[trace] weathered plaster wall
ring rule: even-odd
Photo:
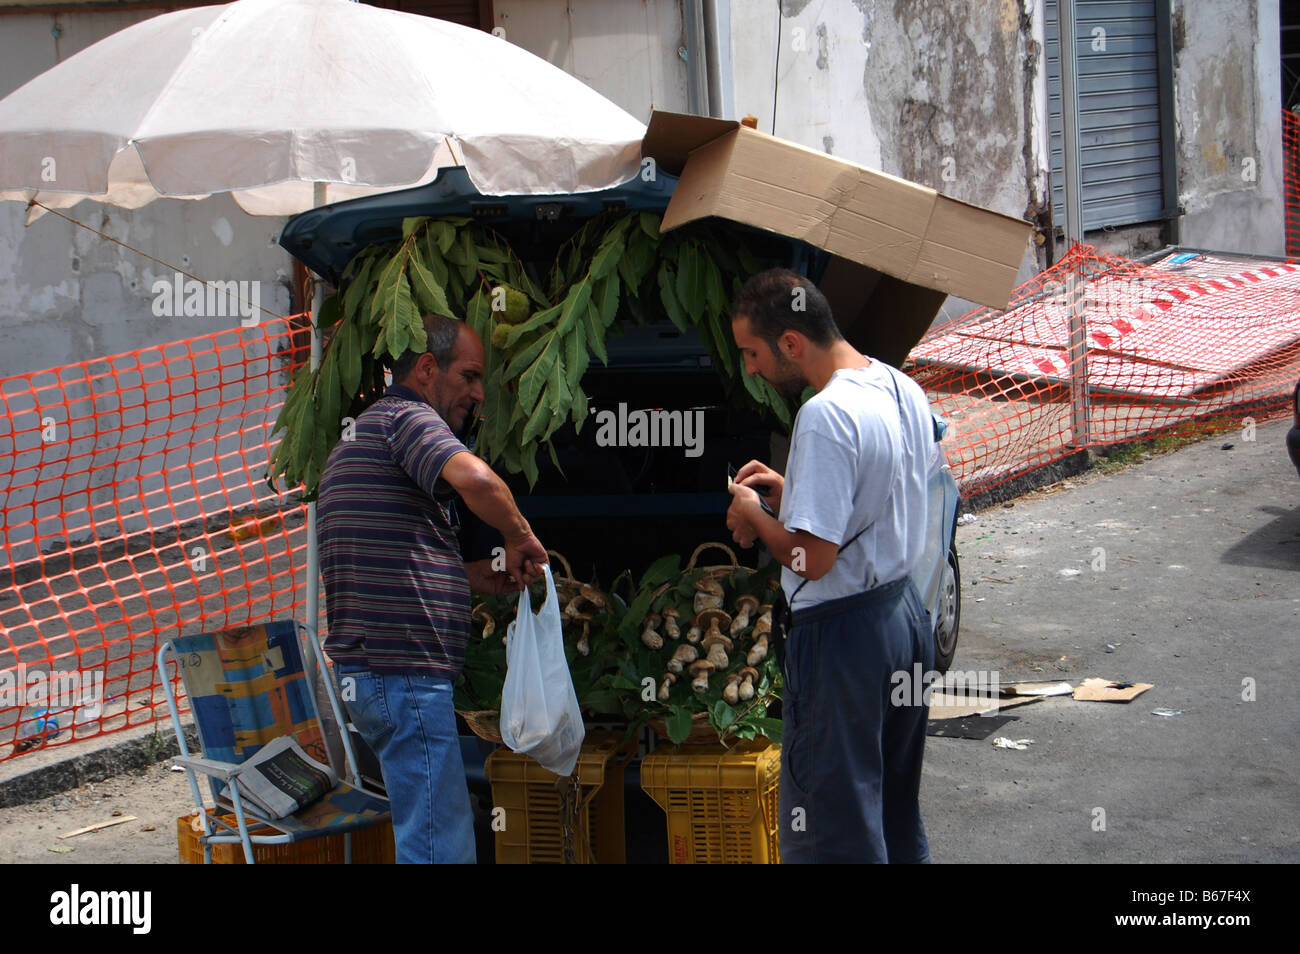
[[[237,326],[239,318],[161,318],[153,316],[151,285],[157,277],[171,277],[172,271],[100,236],[49,214],[25,227],[25,209],[17,202],[0,203],[0,378],[35,369],[59,365]],[[274,243],[284,219],[250,217],[224,195],[197,202],[163,200],[131,212],[84,202],[65,213],[74,219],[198,277],[215,281],[259,281],[261,305],[281,314],[288,312],[292,259]],[[125,11],[108,13],[5,15],[0,23],[0,97],[89,44],[158,11]]]
[[[97,231],[90,231],[48,214],[25,228],[21,203],[0,204],[0,377],[99,357],[240,326],[240,315],[173,317],[154,315],[154,281],[174,279],[175,271],[96,234],[101,232],[195,276],[212,281],[257,281],[260,306],[280,315],[288,313],[291,259],[275,242],[283,219],[249,217],[225,194],[195,202],[163,200],[130,212],[85,201],[65,214]]]
[[[1017,217],[1032,216],[1043,188],[1040,171],[1044,163],[1029,123],[1040,75],[1030,16],[1018,0],[925,0],[784,0],[779,17],[771,0],[732,0],[732,36],[737,112],[757,115],[759,129],[934,188],[946,194]],[[1026,278],[1038,268],[1035,255],[1027,248],[1021,271]],[[969,304],[951,298],[943,310],[946,317],[966,311]]]
[[[681,0],[494,0],[495,25],[505,31],[505,38],[573,75],[645,123],[652,109],[687,111],[687,65],[679,51],[685,48]]]
[[[1284,211],[1281,182],[1281,119],[1279,16],[1277,0],[1243,3],[1238,0],[1174,0],[1173,22],[1180,203],[1186,212],[1179,224],[1179,243],[1187,246],[1275,255],[1284,254]]]

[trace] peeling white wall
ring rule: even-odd
[[[769,0],[732,0],[732,34],[737,110],[758,116],[758,128],[820,150],[930,186],[949,195],[1009,214],[1024,215],[1028,197],[1025,154],[1028,124],[1024,99],[1035,78],[1024,74],[1025,38],[1018,0],[973,4],[890,2],[886,0],[785,0],[780,17]]]
[[[494,0],[495,26],[505,31],[505,38],[573,75],[645,123],[653,109],[687,112],[687,65],[679,51],[685,50],[681,0]]]
[[[1186,246],[1281,256],[1285,249],[1281,151],[1280,33],[1278,0],[1243,3],[1238,0],[1175,0],[1173,20],[1180,204],[1186,212],[1179,223],[1179,243]]]
[[[1035,92],[1042,82],[1041,71],[1031,57],[1033,36],[1019,0],[958,4],[904,0],[788,0],[779,8],[769,0],[731,0],[736,112],[755,114],[760,129],[816,149],[929,186],[945,194],[1016,217],[1024,217],[1034,200],[1030,179],[1040,175],[1047,156],[1030,132]],[[967,312],[974,304],[950,297],[938,321]],[[1037,270],[1036,255],[1027,246],[1020,277],[1027,278]]]
[[[247,216],[227,195],[196,202],[163,199],[134,212],[84,202],[63,213],[91,228],[81,228],[50,214],[25,227],[25,208],[18,202],[0,203],[0,378],[238,326],[239,317],[161,318],[153,315],[152,281],[175,272],[144,257],[140,251],[203,279],[214,281],[258,281],[262,306],[283,315],[288,311],[293,259],[275,243],[284,219]],[[0,19],[0,97],[88,45],[158,11],[123,11],[106,13],[8,15]]]

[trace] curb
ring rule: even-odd
[[[1004,502],[1016,500],[1032,491],[1084,473],[1091,470],[1097,454],[1090,449],[1083,449],[1038,467],[989,489],[973,495],[959,498],[958,514],[980,511]]]
[[[36,801],[132,771],[139,771],[178,755],[179,749],[173,728],[169,725],[160,726],[157,734],[147,734],[39,767],[0,782],[0,808],[12,807]],[[186,743],[192,753],[198,749],[197,731],[191,723],[185,726]]]

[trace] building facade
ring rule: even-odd
[[[573,74],[644,121],[654,109],[756,117],[759,129],[1036,223],[1035,247],[1026,250],[1022,278],[1048,266],[1063,252],[1061,104],[1055,0],[389,0],[382,5],[489,29]],[[1084,222],[1089,243],[1130,256],[1170,244],[1272,255],[1283,254],[1280,15],[1277,0],[1076,0]],[[0,203],[0,377],[202,334],[229,320],[155,315],[151,287],[170,272],[135,249],[211,281],[259,281],[263,306],[285,313],[298,306],[293,263],[275,242],[283,220],[247,216],[226,196],[196,202],[163,200],[132,212],[82,202],[70,215],[96,231],[47,215],[28,228],[20,203]],[[0,96],[111,32],[185,4],[0,1]],[[944,311],[951,316],[967,306],[953,300]]]

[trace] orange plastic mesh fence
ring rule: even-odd
[[[1300,257],[1300,119],[1290,110],[1283,110],[1282,130],[1283,134],[1283,184],[1285,209],[1286,253],[1288,257]]]
[[[1285,413],[1300,370],[1300,265],[1190,252],[1175,254],[1150,267],[1078,244],[1059,263],[1019,287],[1008,310],[979,309],[926,335],[904,364],[952,427],[943,444],[964,496],[977,494],[1086,447],[1104,447],[1149,436],[1233,428],[1242,440],[1253,440],[1255,422]],[[1087,345],[1081,359],[1070,355],[1072,302],[1081,306]],[[1086,395],[1072,382],[1087,381]]]
[[[270,434],[292,369],[308,358],[308,335],[295,316],[0,381],[0,759],[165,718],[168,712],[154,665],[157,647],[173,636],[302,614],[306,510],[294,494],[276,495],[263,480]]]

